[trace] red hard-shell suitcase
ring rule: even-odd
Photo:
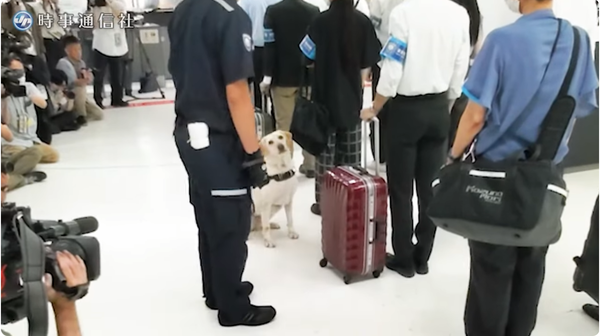
[[[349,284],[353,276],[372,274],[375,278],[379,277],[385,266],[388,197],[386,181],[379,174],[378,166],[375,175],[371,175],[363,168],[366,164],[366,157],[363,162],[363,167],[350,167],[344,166],[334,168],[325,173],[321,187],[322,243],[323,258],[320,263],[320,267],[326,267],[328,263],[343,274],[344,283]],[[375,117],[375,153],[379,154],[379,122]],[[366,144],[368,140],[366,123],[363,123],[363,152],[366,153]],[[375,158],[375,162],[379,163],[379,158]]]

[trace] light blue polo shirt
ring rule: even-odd
[[[486,108],[487,112],[485,125],[477,138],[475,150],[476,154],[493,161],[502,160],[526,148],[536,140],[540,132],[540,127],[562,84],[570,62],[574,39],[573,31],[569,22],[563,20],[561,31],[555,52],[549,65],[551,52],[558,30],[559,21],[551,10],[540,10],[521,17],[514,23],[495,30],[489,34],[469,73],[463,92],[471,100]],[[573,119],[561,144],[554,161],[558,163],[562,161],[568,152],[568,141],[574,125],[574,119],[588,116],[597,106],[596,90],[598,83],[589,37],[583,29],[578,28],[581,38],[579,57],[569,93],[575,99],[577,104]],[[514,123],[528,108],[532,108],[530,115],[519,126]],[[548,65],[548,71],[544,78],[544,71]]]

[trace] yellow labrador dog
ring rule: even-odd
[[[271,229],[276,229],[280,227],[274,224],[270,224],[270,221],[277,212],[283,207],[286,213],[288,232],[288,237],[296,240],[299,236],[295,230],[293,224],[293,216],[292,212],[293,198],[298,186],[297,176],[295,174],[295,167],[292,159],[293,155],[293,143],[291,133],[283,131],[276,131],[267,135],[261,139],[260,144],[261,150],[265,160],[266,171],[270,179],[269,183],[260,189],[256,188],[252,190],[252,195],[254,206],[254,214],[252,224],[252,231],[262,230],[262,234],[265,246],[269,248],[276,247],[271,237]]]

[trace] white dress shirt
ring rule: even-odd
[[[392,10],[398,5],[405,0],[371,0],[370,5],[370,17],[372,21],[376,31],[378,37],[382,45],[386,43],[386,42],[389,37],[389,18]]]
[[[390,25],[389,30],[391,37],[399,40],[407,45],[403,62],[384,57],[381,63],[381,76],[377,89],[378,94],[387,97],[394,97],[398,94],[406,96],[412,96],[448,92],[448,99],[455,99],[460,96],[469,64],[469,57],[471,52],[469,26],[470,20],[466,10],[461,6],[450,0],[406,0],[393,9],[390,15]]]
[[[107,3],[110,2],[110,6],[97,7],[93,7],[92,10],[94,18],[94,26],[93,33],[92,48],[107,56],[116,57],[123,56],[128,52],[128,48],[125,30],[121,27],[122,21],[120,17],[114,13],[113,8],[117,11],[125,13],[126,8],[124,3],[119,0],[107,0]],[[112,28],[107,28],[112,18]]]

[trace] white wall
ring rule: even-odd
[[[581,27],[587,30],[592,40],[597,42],[598,38],[597,14],[595,0],[554,0],[554,12],[558,17],[569,20],[573,24]],[[515,21],[519,16],[508,9],[504,0],[478,0],[483,17],[483,26],[485,36],[492,30]]]

